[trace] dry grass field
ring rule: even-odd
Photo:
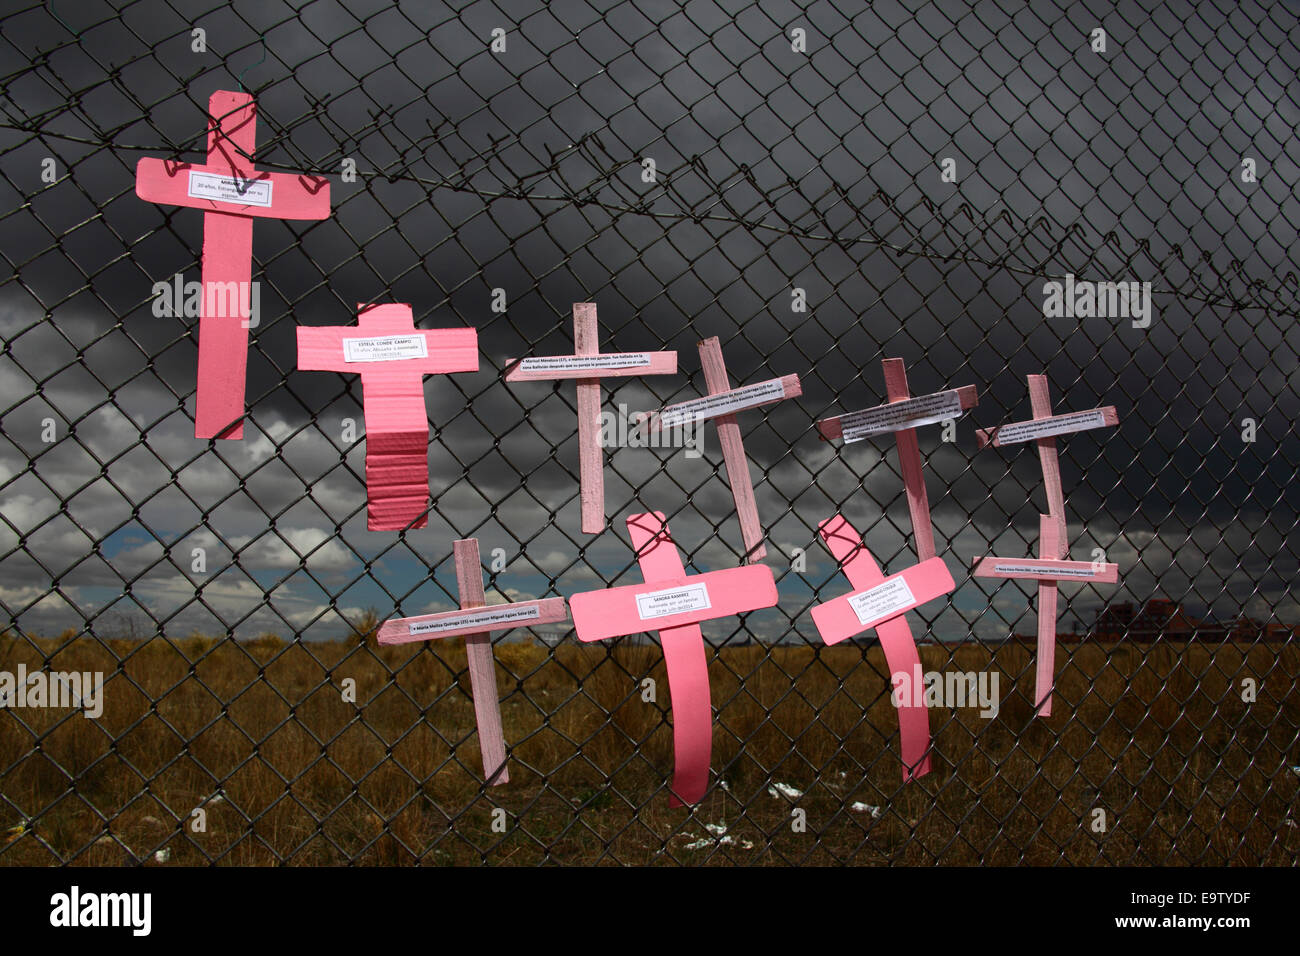
[[[108,676],[103,717],[93,721],[65,710],[0,710],[0,864],[271,864],[568,864],[680,862],[698,864],[1295,864],[1300,853],[1297,806],[1300,651],[1295,646],[1079,645],[1060,648],[1057,710],[1049,720],[1031,718],[1032,656],[1021,646],[923,647],[926,668],[1001,671],[1002,711],[988,721],[971,709],[934,708],[935,772],[913,784],[900,782],[895,719],[878,648],[747,647],[721,649],[711,663],[716,720],[712,791],[693,812],[669,809],[665,786],[673,768],[666,681],[657,646],[497,645],[498,676],[511,759],[509,785],[483,789],[463,645],[458,640],[382,649],[364,635],[330,644],[285,644],[271,637],[245,644],[201,638],[131,642],[0,639],[0,669],[102,670]],[[648,675],[658,680],[658,703],[642,702],[639,682]],[[1243,704],[1239,686],[1247,675],[1259,681],[1258,701]],[[191,811],[204,807],[206,831],[193,832]],[[1106,832],[1092,830],[1096,807],[1106,810]],[[354,679],[357,704],[343,700],[343,682]],[[792,827],[794,808],[806,810],[806,831]],[[506,811],[505,833],[492,828],[495,808]],[[781,795],[777,782],[803,793]]]

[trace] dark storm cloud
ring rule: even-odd
[[[1231,615],[1270,608],[1294,624],[1285,585],[1295,574],[1296,359],[1300,338],[1295,326],[1297,53],[1293,13],[1257,5],[1198,5],[1194,15],[1098,2],[1007,13],[994,3],[876,3],[851,15],[834,3],[550,3],[409,8],[316,2],[301,9],[139,5],[99,27],[110,8],[90,3],[66,15],[87,31],[78,45],[40,9],[7,19],[4,122],[44,134],[0,130],[8,215],[0,220],[0,249],[17,270],[1,288],[3,429],[6,607],[25,620],[77,620],[68,605],[33,618],[52,574],[89,605],[125,577],[154,580],[150,600],[184,608],[194,592],[185,556],[196,541],[233,552],[260,581],[223,584],[219,615],[298,602],[258,625],[303,627],[335,598],[341,607],[392,602],[360,569],[381,554],[388,594],[424,596],[454,537],[474,534],[524,554],[511,586],[576,590],[629,567],[624,514],[661,508],[703,568],[734,562],[740,541],[711,426],[703,461],[627,448],[608,456],[609,535],[578,535],[573,385],[502,383],[507,357],[571,351],[570,302],[598,301],[605,350],[678,349],[680,374],[611,388],[606,406],[645,410],[702,393],[695,342],[718,334],[735,383],[799,372],[805,396],[742,418],[776,569],[795,547],[808,551],[807,587],[844,586],[815,536],[816,522],[843,507],[887,565],[910,563],[905,502],[890,439],[832,448],[810,431],[814,419],[883,402],[882,356],[904,357],[914,393],[975,383],[982,397],[950,445],[923,429],[935,526],[954,571],[995,546],[1029,554],[1042,508],[1040,466],[1032,447],[975,451],[972,429],[1030,417],[1025,375],[1047,372],[1058,409],[1119,405],[1122,426],[1060,442],[1075,551],[1101,546],[1126,569],[1120,598],[1168,592]],[[249,355],[249,437],[208,451],[190,432],[196,350],[194,320],[153,316],[149,289],[179,272],[197,279],[202,215],[142,202],[133,193],[134,162],[146,154],[199,158],[207,95],[235,87],[219,56],[258,93],[263,163],[331,175],[334,215],[320,223],[257,222],[253,276],[262,282],[262,320]],[[296,371],[295,327],[354,324],[357,302],[411,301],[419,327],[477,327],[484,361],[479,373],[426,379],[435,515],[403,544],[364,530],[364,445],[342,442],[342,419],[362,420],[357,378]],[[1107,319],[1045,320],[1042,284],[1062,274],[1153,282],[1155,314],[1150,330]],[[936,634],[1006,633],[977,607],[1027,608],[1013,585],[990,597],[964,576]],[[75,436],[47,449],[38,438],[44,417],[74,424]],[[94,545],[141,526],[144,540],[105,556]],[[42,189],[39,162],[54,155],[66,180]],[[1260,183],[1244,187],[1237,174],[1244,155],[1258,159]],[[325,589],[292,576],[300,560],[317,566]],[[1083,616],[1108,596],[1084,588],[1075,607]],[[190,53],[191,26],[206,29],[211,53]],[[1107,55],[1087,49],[1095,26],[1108,29]],[[792,53],[788,33],[806,28],[809,54]],[[495,27],[507,30],[506,54],[485,49]],[[941,158],[956,159],[959,183],[939,180]],[[1240,442],[1243,417],[1260,423],[1255,445]],[[658,185],[640,180],[645,157],[661,171]],[[507,313],[490,311],[494,288],[506,290]],[[805,290],[808,312],[791,311],[792,289]],[[357,182],[338,176],[344,158],[356,160]],[[112,150],[65,138],[112,139]],[[1219,295],[1271,307],[1238,309]]]

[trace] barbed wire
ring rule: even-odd
[[[443,188],[488,200],[516,200],[591,207],[616,215],[639,215],[666,222],[724,225],[847,248],[860,244],[885,249],[899,255],[973,265],[1052,280],[1063,280],[1067,273],[977,256],[957,249],[947,252],[929,248],[931,242],[917,234],[905,245],[876,236],[844,236],[803,227],[786,219],[780,226],[759,219],[692,210],[665,211],[651,208],[661,197],[648,198],[634,204],[605,201],[593,194],[599,184],[607,184],[624,169],[641,167],[636,158],[623,159],[601,171],[583,187],[567,193],[532,193],[522,186],[528,180],[557,175],[562,157],[585,146],[581,141],[554,153],[552,164],[521,175],[517,187],[491,190],[469,184],[470,171],[456,179],[423,177],[409,172],[410,162],[401,162],[399,170],[355,168],[357,178],[388,183],[406,182],[424,186],[430,195]],[[1201,289],[1153,288],[1151,294],[1173,296],[1237,310],[1257,309],[1279,317],[1300,315],[1298,306],[1279,304],[1286,295],[1300,293],[1300,277],[1291,269],[1272,286],[1262,277],[1248,275],[1243,261],[1232,257],[1225,270],[1214,269],[1214,255],[1208,250],[1192,248],[1190,257],[1180,244],[1171,245],[1163,262],[1152,257],[1149,239],[1138,240],[1137,250],[1125,250],[1114,231],[1093,239],[1099,246],[1108,247],[1131,264],[1139,257],[1162,274],[1174,257],[1181,266],[1210,266],[1222,286],[1235,279],[1249,286],[1251,298],[1239,298],[1226,291],[1208,291],[1195,273],[1191,278]],[[1057,258],[1071,237],[1087,244],[1092,228],[1081,222],[1071,223],[1055,238],[1048,217],[1042,214],[1029,222],[1002,208],[995,216],[981,218],[968,202],[957,202],[957,212],[945,218],[936,204],[924,196],[918,202],[932,215],[929,223],[945,233],[960,231],[956,214],[965,217],[967,228],[981,230],[1003,222],[1014,232],[1007,249],[1024,244],[1032,233],[1041,230],[1052,247],[1044,262]],[[153,153],[168,153],[175,162],[195,147],[182,144],[146,146],[62,134],[28,125],[0,123],[0,128],[97,147]],[[863,204],[854,204],[842,187],[837,187],[839,201],[828,210],[811,209],[809,215],[824,223],[827,214],[842,204],[864,228],[871,229],[867,207],[878,200],[887,210],[895,211],[895,199],[879,189]],[[269,170],[324,178],[339,175],[338,163],[318,163],[312,168],[275,162],[233,146],[242,157]],[[696,158],[659,174],[669,181],[686,171],[701,173],[703,162]],[[723,183],[714,182],[713,205],[725,205]],[[746,166],[736,171],[751,187],[759,188],[750,170]],[[763,193],[765,205],[776,216],[777,193]],[[785,185],[787,195],[798,187],[792,180]],[[475,156],[486,164],[491,152]]]

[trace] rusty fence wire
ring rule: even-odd
[[[421,863],[1295,864],[1298,850],[1297,435],[1300,11],[1293,3],[629,2],[97,2],[8,3],[1,18],[0,417],[0,864]],[[570,627],[506,632],[494,640],[511,782],[484,786],[462,642],[380,647],[374,633],[383,620],[457,606],[452,541],[478,538],[490,601],[561,595],[641,581],[624,519],[662,510],[691,571],[735,566],[744,550],[714,430],[700,453],[625,445],[606,450],[606,532],[579,531],[576,407],[572,384],[503,382],[509,357],[571,352],[573,302],[596,302],[604,350],[677,350],[680,371],[606,389],[605,411],[647,411],[706,392],[695,344],[717,335],[735,384],[798,373],[804,394],[739,416],[780,601],[776,607],[706,624],[715,722],[710,791],[693,810],[671,809],[672,703],[654,635],[581,646]],[[196,162],[204,153],[207,98],[217,89],[250,91],[258,104],[257,167],[329,177],[332,214],[322,222],[257,221],[252,252],[261,315],[250,336],[245,437],[227,442],[193,437],[197,319],[159,308],[159,290],[198,280],[203,215],[137,198],[134,167],[143,156]],[[914,395],[974,384],[980,399],[948,435],[938,424],[919,430],[937,544],[957,588],[907,615],[927,672],[970,695],[931,701],[934,772],[904,784],[889,671],[874,638],[824,646],[808,612],[849,587],[815,529],[841,512],[890,573],[918,560],[894,441],[822,442],[815,421],[886,401],[881,359],[903,358]],[[481,371],[425,379],[430,435],[428,528],[367,531],[362,390],[357,377],[296,369],[295,328],[356,323],[358,303],[411,302],[419,328],[476,327]],[[978,449],[974,430],[1031,418],[1025,376],[1045,373],[1058,412],[1116,405],[1120,425],[1058,439],[1072,557],[1118,563],[1120,583],[1061,587],[1054,715],[1033,716],[1035,588],[970,576],[974,557],[1035,555],[1044,484],[1033,445]],[[1075,299],[1074,289],[1135,282],[1129,315]]]

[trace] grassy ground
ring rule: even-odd
[[[0,864],[149,863],[160,849],[171,866],[206,862],[326,864],[605,863],[1107,864],[1286,864],[1300,858],[1298,647],[1080,645],[1059,649],[1056,712],[1048,720],[1031,717],[1032,657],[1024,647],[923,647],[926,668],[1001,672],[1002,712],[986,721],[973,709],[934,708],[935,772],[913,784],[901,783],[896,721],[878,648],[739,647],[721,650],[710,664],[716,718],[712,790],[694,811],[669,809],[665,786],[673,768],[666,679],[656,646],[497,645],[498,677],[511,760],[509,785],[483,789],[462,642],[376,649],[368,639],[302,646],[268,638],[248,644],[197,638],[142,643],[0,638],[0,669],[100,670],[108,676],[103,717],[93,721],[65,710],[0,710]],[[1258,682],[1258,701],[1242,702],[1241,684],[1249,676]],[[645,676],[658,681],[657,704],[640,698]],[[357,704],[343,700],[344,680],[355,680]],[[192,830],[199,806],[207,817],[205,832]],[[505,833],[492,828],[496,809],[504,810]],[[770,789],[779,782],[803,794],[789,797]],[[1094,832],[1097,809],[1105,811],[1105,832]]]

